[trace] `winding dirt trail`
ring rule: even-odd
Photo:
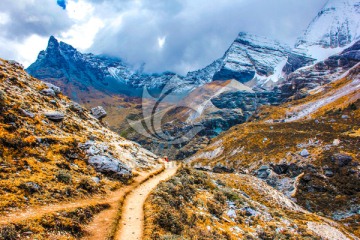
[[[167,179],[176,173],[178,168],[175,164],[167,168],[163,171],[161,169],[155,169],[150,172],[142,172],[135,178],[133,183],[118,190],[105,195],[96,195],[92,197],[71,202],[60,203],[43,206],[38,206],[30,207],[21,211],[13,212],[0,216],[0,225],[5,225],[11,223],[16,223],[24,220],[37,218],[46,214],[53,213],[65,210],[67,211],[81,207],[85,207],[97,203],[106,203],[110,205],[110,208],[105,210],[94,216],[94,218],[85,228],[86,235],[81,239],[88,240],[97,240],[106,239],[112,226],[115,221],[118,210],[119,200],[129,193],[125,199],[122,211],[123,211],[121,221],[119,226],[119,230],[116,235],[116,239],[124,240],[141,239],[143,231],[143,221],[144,215],[143,210],[143,206],[148,195],[160,182]],[[156,175],[148,180],[145,180],[151,175]],[[160,174],[157,173],[162,171]]]
[[[118,202],[119,198],[124,195],[127,191],[131,190],[137,187],[137,184],[145,179],[150,175],[159,170],[157,168],[152,172],[143,172],[139,173],[139,176],[135,177],[133,183],[127,186],[124,186],[118,190],[105,195],[103,194],[95,195],[89,198],[74,200],[76,201],[58,203],[41,206],[33,206],[19,211],[15,211],[4,214],[0,216],[0,225],[19,222],[23,220],[35,218],[46,214],[64,210],[68,211],[76,208],[88,206],[95,203],[108,203],[111,205]]]
[[[142,173],[134,179],[134,182],[130,185],[123,188],[116,193],[116,197],[108,199],[106,202],[110,205],[110,208],[101,212],[94,216],[94,218],[85,228],[86,235],[80,239],[84,240],[103,240],[107,239],[107,237],[111,230],[112,225],[116,218],[118,211],[119,200],[123,198],[127,193],[137,188],[140,183],[147,179],[149,175],[155,174],[161,169],[156,169],[151,172]]]
[[[178,168],[175,164],[173,167],[166,168],[166,170],[160,174],[152,178],[145,182],[135,189],[129,194],[125,200],[122,211],[122,216],[120,224],[120,228],[117,234],[115,239],[120,240],[133,240],[142,239],[143,231],[144,217],[143,206],[145,202],[147,197],[154,188],[162,181],[166,180],[171,177],[175,174]]]

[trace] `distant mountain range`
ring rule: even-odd
[[[360,37],[360,2],[355,0],[330,0],[312,21],[302,37],[301,36],[293,49],[277,41],[241,32],[223,56],[205,68],[196,71],[190,72],[184,77],[171,72],[166,72],[155,74],[143,73],[142,69],[135,68],[121,59],[101,55],[85,54],[81,53],[71,46],[65,43],[57,41],[54,37],[50,37],[47,49],[40,52],[36,61],[27,70],[31,75],[44,80],[50,79],[55,83],[59,81],[72,82],[77,86],[69,95],[76,99],[77,91],[86,91],[92,87],[98,90],[113,93],[118,93],[133,96],[140,96],[144,85],[151,90],[157,92],[173,78],[178,85],[181,81],[183,88],[176,91],[183,92],[189,92],[197,87],[215,80],[222,80],[235,79],[253,88],[260,87],[270,89],[286,78],[290,73],[304,66],[312,64],[317,60],[323,60],[350,45]]]
[[[166,84],[167,90],[172,88],[189,102],[202,89],[213,89],[212,85],[208,87],[213,81],[225,81],[234,79],[244,85],[250,91],[224,92],[212,99],[206,99],[212,103],[205,106],[212,109],[212,113],[204,111],[204,106],[192,106],[196,109],[202,109],[198,118],[186,122],[185,126],[174,126],[168,131],[187,131],[189,124],[202,123],[207,128],[200,134],[207,139],[214,136],[236,124],[244,122],[262,105],[276,105],[290,98],[301,98],[306,96],[310,90],[336,79],[359,62],[360,21],[360,0],[329,0],[294,46],[294,48],[280,42],[241,31],[223,56],[204,68],[190,72],[185,77],[172,72],[154,73],[144,73],[141,67],[136,68],[121,59],[102,55],[84,54],[67,44],[50,37],[47,49],[40,52],[36,61],[27,69],[28,73],[35,77],[59,86],[71,98],[84,104],[96,105],[100,102],[109,112],[110,125],[119,132],[129,132],[127,124],[123,121],[129,114],[129,109],[124,109],[121,101],[115,101],[112,96],[117,95],[137,98],[142,96],[144,86],[149,89],[150,93],[159,94]],[[134,106],[131,115],[139,115],[141,106]],[[127,136],[138,141],[142,140],[136,134]],[[171,113],[167,120],[172,123]],[[114,120],[120,116],[122,120]],[[177,116],[174,111],[173,118]]]

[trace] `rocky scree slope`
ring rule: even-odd
[[[343,223],[354,233],[360,237],[360,231],[358,223],[360,216],[359,208],[360,204],[359,136],[360,93],[359,65],[357,65],[341,78],[329,84],[325,85],[305,98],[287,103],[276,107],[272,106],[263,107],[256,115],[252,117],[250,122],[232,127],[230,130],[213,139],[211,144],[191,157],[187,161],[196,168],[207,171],[244,173],[253,175],[285,194],[289,198],[307,210]],[[318,102],[322,104],[313,110],[314,105],[318,106]],[[302,116],[304,111],[308,114]],[[295,117],[300,114],[301,118]]]
[[[131,179],[134,171],[140,171],[152,168],[157,162],[157,156],[142,148],[137,144],[121,137],[108,129],[85,109],[62,94],[60,89],[54,85],[45,83],[34,78],[27,74],[19,64],[4,60],[0,60],[0,204],[0,212],[21,209],[27,206],[48,204],[53,202],[66,201],[90,195],[96,193],[104,193],[118,188]]]

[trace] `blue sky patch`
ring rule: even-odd
[[[66,8],[66,6],[67,0],[57,0],[57,4],[65,10]]]

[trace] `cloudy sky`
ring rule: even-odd
[[[133,64],[145,62],[147,71],[158,72],[168,70],[184,74],[190,70],[194,70],[207,65],[217,58],[221,57],[239,32],[244,31],[277,39],[290,45],[294,44],[296,38],[300,36],[312,19],[327,1],[325,0],[178,0],[15,0],[1,0],[0,17],[0,58],[14,59],[27,66],[35,61],[39,51],[46,48],[47,42],[50,35],[70,44],[84,52],[107,54],[119,57]]]

